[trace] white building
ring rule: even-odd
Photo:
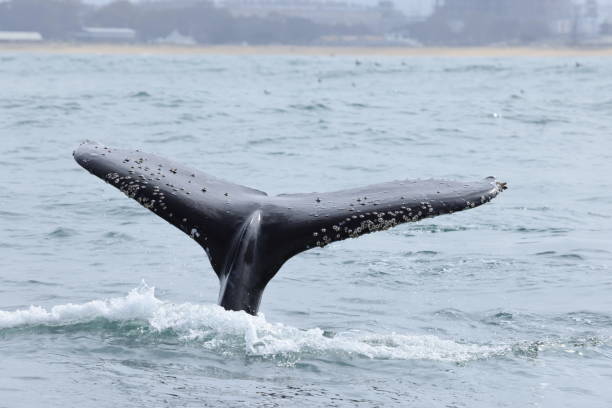
[[[136,40],[136,31],[129,28],[83,27],[82,31],[77,34],[77,39],[85,41],[108,42],[130,42]]]
[[[36,32],[24,31],[0,31],[0,42],[35,42],[42,41],[43,39],[40,33]]]

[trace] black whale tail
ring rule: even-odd
[[[287,194],[271,197],[261,191],[225,181],[148,153],[115,149],[87,141],[74,152],[75,160],[88,171],[109,183],[190,236],[205,250],[220,281],[219,304],[227,309],[257,313],[264,288],[285,262],[294,255],[311,248],[324,246],[332,242],[390,228],[396,225],[438,215],[447,214],[481,205],[489,201],[505,188],[505,184],[497,182],[492,177],[469,183],[435,180],[405,180],[328,193]]]
[[[270,268],[268,260],[272,253],[262,256],[264,241],[258,232],[261,228],[261,202],[268,197],[266,193],[224,181],[157,156],[137,151],[118,150],[92,142],[87,142],[80,145],[73,154],[76,160],[82,167],[120,190],[194,239],[206,252],[213,268],[221,283],[219,301],[222,306],[234,310],[245,310],[250,313],[256,313],[263,290],[276,271]]]

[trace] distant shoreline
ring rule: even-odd
[[[13,52],[47,53],[56,54],[91,54],[114,55],[248,55],[343,56],[403,56],[407,57],[430,56],[453,57],[574,57],[597,56],[612,56],[612,47],[584,47],[580,48],[564,47],[527,46],[491,47],[435,47],[345,46],[304,46],[266,45],[262,46],[222,45],[196,45],[192,46],[174,45],[132,44],[64,43],[48,43],[0,43],[0,53]]]

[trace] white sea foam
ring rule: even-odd
[[[506,346],[492,346],[460,343],[430,335],[380,334],[353,331],[327,336],[322,329],[316,328],[306,330],[267,321],[264,316],[251,316],[243,312],[229,312],[218,306],[186,303],[178,304],[163,301],[155,297],[154,289],[143,284],[140,288],[134,289],[125,297],[91,301],[86,303],[60,305],[47,309],[37,306],[15,311],[0,311],[0,329],[39,325],[67,325],[87,322],[100,318],[116,321],[135,320],[145,321],[153,331],[160,332],[171,330],[185,341],[201,343],[204,348],[225,353],[236,351],[253,356],[270,357],[292,355],[330,353],[379,359],[417,359],[458,362],[489,357],[507,352]]]
[[[0,311],[0,329],[29,325],[64,325],[90,321],[96,318],[106,318],[111,320],[147,319],[164,304],[154,296],[154,289],[143,284],[139,288],[131,290],[126,297],[90,301],[82,304],[72,304],[58,305],[48,309],[38,306],[31,306],[27,309],[12,311]]]

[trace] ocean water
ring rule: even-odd
[[[362,57],[91,55],[0,53],[0,407],[244,407],[334,406],[339,407],[608,407],[612,405],[612,64],[611,58],[527,58]],[[302,253],[288,262],[268,286],[257,318],[217,307],[218,283],[203,251],[185,235],[80,168],[72,159],[72,150],[86,138],[117,147],[138,148],[171,158],[220,177],[275,194],[333,190],[404,178],[478,179],[493,174],[511,187],[491,203],[466,212],[431,219]]]

